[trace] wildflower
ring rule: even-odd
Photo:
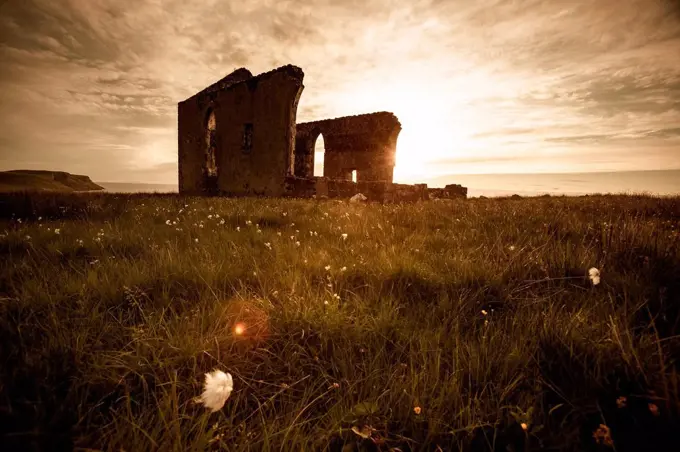
[[[371,438],[374,428],[368,425],[364,425],[364,426],[360,428],[356,426],[352,426],[351,430],[357,435],[362,438],[366,439]]]
[[[233,389],[233,380],[231,374],[223,372],[219,370],[215,370],[205,374],[204,390],[200,397],[200,400],[206,408],[210,409],[212,413],[221,409],[230,395]]]
[[[25,238],[27,240],[31,240],[31,236],[30,235],[26,235]]]
[[[617,398],[616,403],[618,408],[624,408],[626,405],[627,400],[625,396],[621,396]]]
[[[261,229],[258,228],[257,231],[257,233],[262,233]]]
[[[251,224],[252,226],[252,222],[251,220],[247,220],[246,223],[246,225],[250,226]]]
[[[509,245],[509,250],[512,251],[513,251],[517,248],[513,245],[511,245],[510,247]]]
[[[54,233],[58,235],[60,234],[60,230],[59,228],[55,228]]]
[[[652,415],[657,416],[659,416],[659,409],[657,405],[653,403],[649,402],[648,407]]]
[[[171,220],[167,219],[169,220],[166,220],[165,224],[167,225],[171,225]]]
[[[325,270],[328,271],[330,271],[331,267],[332,266],[328,265],[326,267],[325,265]]]
[[[345,267],[344,265],[340,270],[341,272],[345,272],[347,269],[346,265]]]
[[[283,214],[282,214],[284,217],[287,216],[287,212],[283,212]]]
[[[213,215],[211,214],[210,215],[209,214],[207,218],[209,219],[212,219],[213,217]]]
[[[238,225],[236,228],[237,233],[238,232],[240,231],[240,227]]]
[[[520,424],[521,428],[526,431],[528,430],[528,424],[523,422],[523,423]]]
[[[225,220],[223,219],[221,219],[219,224],[222,225],[226,224],[225,223]]]
[[[613,446],[613,441],[611,437],[611,432],[608,426],[604,424],[600,424],[597,430],[593,433],[593,437],[598,444],[603,444],[607,446]]]
[[[267,248],[271,250],[271,243],[269,242],[265,242],[264,244]]]
[[[589,274],[589,278],[592,282],[593,285],[598,285],[600,282],[600,271],[596,268],[592,267],[594,268],[590,268],[588,274]]]
[[[324,300],[324,305],[328,305],[329,304],[328,300]]]
[[[197,238],[194,239],[195,243],[198,243],[199,239]]]
[[[281,236],[282,234],[279,230],[277,233],[278,236]]]
[[[38,218],[38,221],[41,221],[42,219],[42,218],[40,215]]]
[[[422,411],[422,410],[420,406],[415,406],[413,410],[416,415],[420,415]]]
[[[485,316],[489,313],[485,310],[481,310],[481,314]]]
[[[334,389],[338,389],[340,388],[340,384],[336,382],[332,384],[332,388]]]
[[[293,240],[296,238],[294,236],[290,236],[290,239]]]
[[[348,235],[347,233],[342,233],[344,234],[341,234],[342,239],[345,240],[347,239]]]
[[[338,301],[340,301],[340,296],[336,293],[334,293],[333,296],[333,298],[337,300]]]
[[[201,224],[199,224],[199,228],[204,228],[204,226],[201,222]]]
[[[300,246],[300,242],[298,241],[296,241],[295,244],[296,247],[299,247]]]

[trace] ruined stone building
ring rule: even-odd
[[[313,196],[348,197],[360,192],[374,200],[425,199],[435,193],[438,197],[465,196],[468,190],[455,184],[442,189],[428,189],[425,184],[409,185],[393,183],[397,139],[402,127],[395,115],[386,111],[296,124],[297,107],[303,88],[303,71],[296,66],[288,65],[256,76],[241,68],[178,104],[178,173],[180,193],[195,195],[249,195],[309,197]],[[325,148],[323,177],[314,177],[315,143],[320,134],[324,138]]]

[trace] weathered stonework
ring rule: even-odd
[[[284,178],[292,173],[297,103],[303,88],[303,71],[295,66],[285,66],[252,78],[247,70],[241,69],[182,102],[178,106],[179,134],[179,192],[185,194],[245,194],[275,196],[284,196]],[[210,163],[206,131],[212,113],[215,121],[214,143],[215,169],[215,184],[210,184]]]
[[[401,126],[396,116],[388,112],[375,113],[329,119],[299,124],[297,126],[295,150],[295,175],[302,177],[312,177],[314,165],[314,145],[320,134],[323,136],[325,149],[324,164],[324,178],[352,181],[352,171],[356,170],[356,181],[381,181],[392,182],[396,151],[396,145]]]
[[[409,185],[393,183],[397,139],[402,127],[396,116],[388,111],[296,124],[297,107],[303,88],[303,72],[299,67],[289,65],[255,76],[243,67],[178,104],[178,176],[180,193],[196,195],[268,196],[348,198],[360,192],[370,200],[388,202],[423,200],[433,197],[465,197],[468,189],[458,186],[448,186],[443,189],[428,189],[426,184]],[[325,142],[324,177],[313,177],[314,145],[320,134]],[[356,182],[352,181],[352,172],[356,170]]]

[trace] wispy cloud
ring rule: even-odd
[[[0,7],[0,122],[0,168],[35,167],[84,172],[97,180],[176,179],[176,103],[243,65],[256,74],[290,62],[305,70],[305,88],[298,112],[299,122],[384,109],[396,112],[404,127],[399,140],[397,178],[414,181],[442,171],[512,171],[529,166],[536,171],[581,170],[587,154],[591,170],[680,167],[678,151],[680,118],[680,3],[676,0],[423,0],[412,1],[362,0],[301,2],[262,0],[244,2],[161,0],[10,0]]]

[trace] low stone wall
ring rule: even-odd
[[[446,199],[461,198],[466,198],[468,190],[467,187],[463,187],[460,185],[455,184],[451,184],[446,186],[443,188],[428,188],[427,190],[429,199]]]
[[[369,201],[384,202],[413,202],[436,198],[454,198],[467,196],[467,188],[459,185],[448,185],[444,188],[428,188],[426,184],[414,184],[414,185],[367,181],[355,183],[351,181],[330,179],[324,177],[304,178],[290,176],[285,179],[285,192],[287,197],[309,198],[313,197],[322,198],[338,198],[347,199],[359,193],[363,194]]]

